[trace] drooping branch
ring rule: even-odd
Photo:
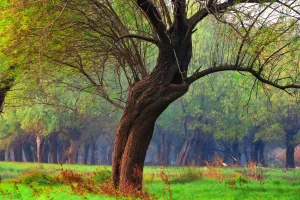
[[[166,26],[163,22],[162,18],[155,5],[149,0],[137,0],[137,5],[142,9],[146,16],[148,18],[156,32],[162,42],[167,43],[170,41],[166,32]]]
[[[83,67],[82,61],[79,54],[78,53],[78,57],[80,61],[76,64],[71,63],[53,58],[46,55],[44,56],[46,57],[50,60],[54,61],[56,63],[62,64],[71,68],[78,71],[80,73],[95,87],[96,87],[96,92],[103,98],[116,107],[122,110],[125,108],[120,104],[113,100],[109,95],[105,89],[104,85],[102,85],[98,83],[87,73]]]
[[[264,77],[262,74],[256,71],[252,68],[240,66],[232,65],[222,65],[224,66],[219,66],[206,69],[202,71],[194,73],[191,77],[187,78],[186,81],[187,84],[191,84],[197,80],[210,74],[217,73],[215,72],[229,71],[248,72],[254,76],[255,78],[261,82],[272,86],[283,90],[294,88],[300,89],[300,83],[293,83],[284,85],[278,84],[278,82],[276,80],[274,81]]]

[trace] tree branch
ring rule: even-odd
[[[261,73],[257,72],[251,68],[247,67],[243,67],[234,65],[225,65],[223,66],[219,66],[206,69],[200,72],[195,73],[195,74],[190,77],[187,78],[186,81],[187,84],[191,84],[195,81],[203,77],[217,72],[226,71],[237,71],[241,72],[241,71],[250,73],[261,82],[272,86],[283,90],[294,88],[300,89],[300,83],[298,84],[293,84],[295,83],[284,85],[279,84],[275,81],[272,81],[262,76]]]
[[[168,10],[167,6],[165,2],[165,0],[159,0],[160,4],[162,8],[163,14],[165,16],[167,24],[170,26],[172,25],[172,22],[169,11]]]
[[[152,43],[156,45],[160,42],[152,38],[140,35],[134,34],[125,34],[127,35],[123,35],[118,38],[118,40],[121,40],[125,38],[134,38],[146,41]]]
[[[161,41],[167,43],[170,41],[166,32],[166,25],[163,23],[162,18],[155,5],[149,0],[136,0],[138,6],[142,9],[146,16],[149,20],[154,28]]]

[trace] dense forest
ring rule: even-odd
[[[204,166],[215,158],[220,157],[226,166],[243,166],[250,162],[269,167],[294,168],[300,165],[300,95],[299,91],[300,85],[300,18],[299,1],[236,0],[220,1],[216,0],[198,1],[175,0],[169,1],[138,0],[134,1],[112,0],[56,0],[52,1],[38,0],[0,0],[0,101],[1,105],[0,130],[0,161],[105,165],[112,165],[112,183],[123,191],[128,180],[140,189],[143,180],[132,175],[136,169],[143,171],[144,165],[177,166]]]

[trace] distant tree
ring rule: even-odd
[[[295,153],[295,149],[300,143],[300,117],[299,113],[300,109],[299,95],[300,94],[296,93],[296,98],[293,98],[287,95],[280,92],[275,93],[270,97],[272,101],[272,106],[269,107],[269,113],[264,116],[269,119],[266,120],[266,125],[263,129],[261,135],[278,138],[278,140],[284,140],[286,149],[286,168],[295,168],[295,159],[294,155]]]

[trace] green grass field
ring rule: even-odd
[[[157,167],[146,167],[144,171],[144,185],[152,199],[173,199],[177,200],[210,199],[251,199],[255,200],[260,199],[273,199],[300,200],[300,170],[291,170],[283,173],[280,169],[261,169],[260,174],[264,177],[257,181],[246,174],[249,174],[248,169],[240,168],[226,168],[221,169],[215,168],[211,169],[195,167],[184,167],[186,168],[172,167],[163,168]],[[125,197],[115,196],[111,194],[97,193],[97,181],[90,184],[96,191],[92,191],[77,189],[81,187],[79,182],[70,183],[62,178],[58,181],[55,177],[59,177],[62,171],[71,170],[72,173],[80,174],[81,178],[86,179],[84,183],[91,179],[96,180],[100,179],[107,180],[110,172],[111,167],[99,166],[70,165],[27,163],[18,163],[0,162],[0,174],[1,178],[0,187],[0,199],[22,199],[26,200],[33,199],[55,199],[60,200],[101,199],[136,199],[133,197]]]

